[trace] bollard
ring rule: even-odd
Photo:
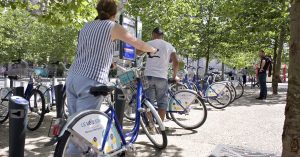
[[[59,84],[59,85],[54,86],[55,96],[56,108],[57,114],[57,118],[63,118],[63,111],[64,107],[63,104],[64,106],[63,97],[63,84]]]
[[[13,95],[16,96],[24,97],[24,87],[20,86],[22,87],[18,87],[14,88]]]
[[[115,93],[114,92],[115,99],[114,97],[115,102],[114,106],[116,113],[117,118],[121,126],[123,126],[124,108],[125,110],[125,96],[123,92],[120,88],[118,88],[114,91]]]
[[[9,105],[9,156],[12,157],[24,157],[24,153],[25,139],[26,135],[25,132],[27,124],[27,115],[29,102],[25,99],[19,96],[13,96],[10,98]]]

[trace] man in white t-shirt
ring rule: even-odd
[[[145,76],[147,76],[149,83],[149,89],[147,89],[146,94],[149,99],[153,104],[155,99],[157,102],[158,108],[158,112],[161,119],[164,120],[165,118],[166,110],[168,106],[168,97],[167,93],[168,89],[168,67],[170,62],[172,62],[173,66],[173,79],[178,81],[177,74],[179,67],[179,63],[177,57],[175,48],[169,43],[163,40],[164,33],[163,32],[160,28],[155,28],[152,33],[152,38],[154,39],[148,42],[146,42],[150,45],[160,50],[155,54],[161,58],[147,58],[145,72]]]

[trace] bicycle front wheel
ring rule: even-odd
[[[215,83],[208,87],[205,93],[205,94],[208,99],[208,103],[213,107],[217,109],[221,109],[225,108],[230,105],[232,97],[232,93],[229,86],[225,84],[221,83]]]
[[[171,116],[175,123],[185,129],[189,130],[198,128],[204,124],[206,120],[207,116],[207,110],[205,105],[201,97],[195,92],[191,90],[182,90],[177,92],[172,96],[171,97],[169,104],[169,111],[171,115]]]
[[[12,92],[10,88],[2,88],[0,91],[0,100],[1,98],[0,103],[0,123],[4,123],[8,118],[8,110],[9,100],[12,95]]]
[[[32,131],[37,130],[40,126],[41,125],[44,118],[45,110],[45,100],[44,96],[42,92],[36,89],[33,89],[30,95],[28,101],[29,99],[29,104],[28,121],[27,128]]]
[[[163,125],[162,121],[157,112],[153,106],[149,101],[145,100],[142,106],[144,112],[141,113],[141,126],[149,140],[153,143],[155,147],[159,149],[163,149],[166,148],[167,144],[167,137],[164,125]]]

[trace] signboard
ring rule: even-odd
[[[123,42],[121,44],[121,54],[120,58],[122,59],[131,60],[135,60],[135,56],[136,50],[133,46],[127,43]],[[127,29],[128,32],[135,36],[136,36],[136,20],[131,18],[127,16],[121,16],[121,23],[125,29]]]

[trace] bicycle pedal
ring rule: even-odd
[[[136,150],[135,146],[131,144],[131,145],[128,146],[126,152],[126,153],[129,152],[127,153],[132,153],[136,152]]]

